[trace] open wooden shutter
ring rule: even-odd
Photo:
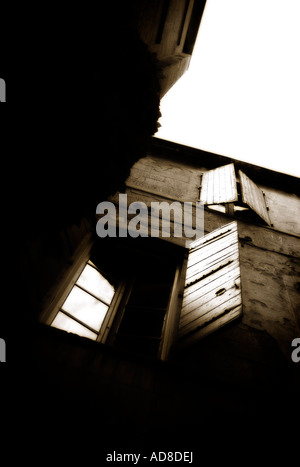
[[[179,326],[178,345],[180,346],[192,343],[223,326],[241,315],[242,308],[238,243],[237,223],[233,222],[208,234],[197,240],[191,245],[188,260],[185,286]]]
[[[203,173],[202,178],[200,197],[200,201],[204,204],[210,205],[212,204],[227,203],[237,201],[238,197],[236,183],[235,171],[233,162],[229,164]]]
[[[247,176],[240,170],[239,171],[240,182],[241,184],[242,198],[243,202],[249,206],[254,211],[269,225],[271,224],[268,212],[265,201],[264,195],[261,189]]]

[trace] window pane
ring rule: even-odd
[[[51,325],[52,326],[59,329],[65,330],[65,331],[77,334],[81,336],[89,338],[93,340],[96,340],[97,336],[97,334],[91,331],[75,321],[61,312],[58,312],[58,313],[53,321]]]
[[[81,274],[77,282],[81,287],[90,292],[97,297],[103,300],[108,304],[110,304],[114,294],[115,290],[113,286],[93,267],[87,264]]]
[[[91,327],[97,331],[99,331],[104,318],[109,307],[90,295],[86,292],[82,290],[75,285],[61,308],[66,311],[84,323]]]

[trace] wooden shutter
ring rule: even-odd
[[[242,198],[243,202],[256,212],[268,225],[271,225],[270,219],[266,205],[264,195],[261,189],[247,176],[240,170],[239,171],[240,182],[241,184]]]
[[[202,178],[200,197],[201,202],[208,205],[212,204],[227,203],[237,201],[238,197],[236,183],[235,171],[233,163],[226,165],[203,173]]]
[[[194,342],[214,331],[241,315],[242,309],[240,274],[238,244],[237,223],[233,222],[208,234],[197,240],[191,245],[188,260],[185,286],[179,326],[179,346]]]

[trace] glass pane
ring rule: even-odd
[[[108,304],[110,304],[114,294],[115,290],[113,286],[93,267],[87,264],[81,274],[77,282],[81,287],[90,292],[94,295],[103,300]]]
[[[109,307],[90,295],[86,292],[82,290],[75,285],[61,308],[66,311],[84,323],[91,327],[97,331],[99,331],[104,318]]]
[[[58,312],[58,313],[52,323],[51,326],[76,334],[80,335],[81,336],[89,338],[96,341],[97,335],[77,322],[71,318],[65,315],[61,312]]]

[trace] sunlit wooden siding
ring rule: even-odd
[[[237,201],[238,197],[237,192],[234,164],[232,163],[203,173],[202,178],[200,197],[200,201],[208,205],[212,204],[227,203]]]

